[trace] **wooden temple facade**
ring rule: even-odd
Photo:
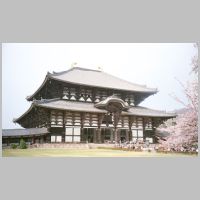
[[[30,108],[22,115],[13,122],[20,124],[24,129],[37,128],[45,128],[49,131],[41,135],[42,142],[49,143],[83,143],[87,142],[92,143],[116,143],[126,141],[130,142],[143,141],[148,141],[151,143],[156,143],[155,131],[156,127],[160,125],[163,121],[176,116],[175,114],[151,109],[139,106],[140,103],[146,98],[157,93],[157,89],[148,88],[145,86],[132,83],[123,80],[106,73],[99,70],[94,70],[77,67],[74,67],[66,71],[57,73],[50,73],[48,72],[43,83],[33,95],[27,97],[27,100],[32,102]]]

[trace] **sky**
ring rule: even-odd
[[[49,43],[4,43],[2,46],[2,128],[21,128],[19,124],[14,124],[11,120],[20,116],[30,107],[31,103],[26,100],[26,96],[33,94],[43,82],[48,71],[54,72],[64,71],[68,69],[76,62],[78,67],[94,69],[101,67],[103,71],[131,82],[146,85],[148,87],[157,88],[159,92],[143,101],[140,105],[155,109],[170,111],[184,107],[170,96],[174,94],[182,100],[188,102],[178,81],[185,83],[193,78],[191,74],[191,61],[193,56],[197,54],[196,50],[193,43],[116,43]]]

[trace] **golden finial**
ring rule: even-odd
[[[77,62],[73,62],[71,65],[72,68],[77,66]]]

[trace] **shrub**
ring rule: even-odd
[[[15,144],[11,144],[11,148],[14,149],[18,148],[17,147],[17,145]]]
[[[27,146],[24,140],[22,139],[20,139],[20,141],[19,148],[22,149],[26,149],[27,147]]]

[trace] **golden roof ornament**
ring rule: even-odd
[[[74,62],[71,64],[71,68],[77,67],[77,62]]]
[[[100,66],[98,66],[98,69],[99,71],[103,71],[103,68]]]

